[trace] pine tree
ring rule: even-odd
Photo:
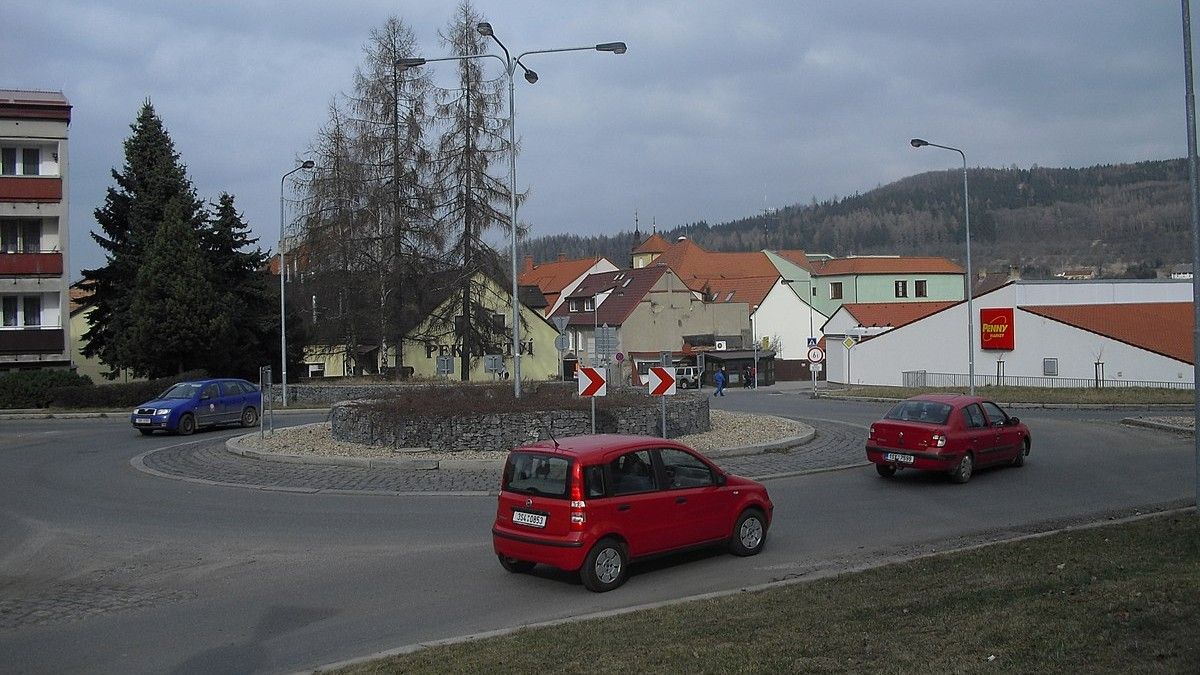
[[[219,300],[212,283],[212,267],[201,248],[197,233],[191,222],[192,206],[186,198],[168,203],[161,223],[150,245],[145,249],[129,301],[130,320],[127,341],[137,348],[128,365],[136,374],[152,378],[179,374],[199,363],[215,363],[238,345],[221,340],[226,329],[217,308]]]
[[[212,276],[212,285],[218,295],[214,325],[217,344],[230,345],[232,349],[216,351],[213,362],[199,365],[210,372],[255,379],[258,366],[277,362],[278,352],[274,338],[278,336],[278,294],[273,292],[268,276],[262,269],[267,257],[250,236],[249,228],[236,208],[234,196],[223,192],[214,206],[213,216],[200,234],[201,247],[208,260]],[[302,342],[293,341],[298,350]]]
[[[91,236],[106,253],[106,266],[82,271],[84,286],[93,292],[82,302],[91,308],[88,329],[83,336],[85,357],[98,357],[111,368],[108,377],[115,377],[118,371],[128,368],[136,372],[139,344],[132,338],[131,329],[136,319],[131,309],[133,282],[142,266],[145,253],[163,221],[168,203],[174,201],[180,218],[194,227],[204,219],[202,204],[198,201],[171,139],[150,101],[146,99],[132,128],[132,134],[125,142],[125,164],[122,172],[111,171],[116,186],[108,189],[104,205],[94,213],[103,233],[92,232]]]

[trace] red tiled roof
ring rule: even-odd
[[[780,250],[774,252],[786,260],[806,270],[811,270],[813,264],[808,260],[806,252],[802,250]]]
[[[875,326],[881,327],[888,326],[895,328],[908,324],[959,303],[958,301],[938,301],[936,302],[894,302],[872,303],[847,303],[842,306],[857,321],[860,326],[868,327]]]
[[[853,257],[827,260],[812,264],[809,268],[814,275],[884,274],[963,274],[964,270],[948,259],[941,257]]]
[[[733,279],[709,279],[706,287],[709,291],[713,302],[722,303],[726,302],[745,303],[751,306],[761,305],[769,293],[781,278],[777,275],[769,277],[757,277]]]
[[[681,239],[672,245],[655,260],[654,264],[662,264],[671,268],[690,289],[702,291],[706,284],[715,280],[726,280],[752,278],[780,277],[778,271],[764,252],[722,252],[708,251],[688,239]]]
[[[648,253],[662,253],[668,249],[670,245],[665,239],[656,233],[654,233],[632,251],[633,254]]]
[[[599,293],[612,290],[608,297],[602,300],[593,318],[593,312],[569,312],[570,301],[563,302],[551,316],[568,316],[568,325],[592,325],[594,321],[599,324],[618,326],[624,323],[637,306],[668,270],[660,265],[636,269],[597,273],[587,276],[568,297],[581,299],[590,298]]]
[[[565,287],[585,273],[594,265],[602,259],[599,255],[594,257],[571,260],[562,260],[534,265],[531,269],[523,270],[519,275],[519,284],[526,285],[537,285],[547,297],[559,294]]]
[[[1117,303],[1089,305],[1021,306],[1022,310],[1107,337],[1165,356],[1189,363],[1194,363],[1193,331],[1195,327],[1194,304],[1189,302],[1170,303]]]

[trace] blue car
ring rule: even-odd
[[[177,383],[156,398],[138,406],[131,415],[131,424],[145,436],[159,430],[186,435],[193,433],[197,428],[229,424],[239,424],[244,427],[250,427],[258,423],[261,406],[261,393],[255,385],[243,379],[211,379]]]

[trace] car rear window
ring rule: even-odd
[[[567,498],[571,463],[568,457],[531,453],[513,452],[505,466],[503,481],[503,488],[508,491],[525,494],[534,495]]]
[[[885,419],[918,422],[932,424],[946,424],[952,409],[948,404],[932,401],[917,401],[907,400],[897,404],[885,415]]]

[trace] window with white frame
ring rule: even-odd
[[[1058,358],[1043,358],[1043,376],[1058,376],[1059,372],[1058,367]]]
[[[920,298],[927,297],[927,280],[914,280],[914,296]]]
[[[0,327],[7,328],[38,327],[42,325],[42,298],[38,295],[23,296],[19,295],[5,295],[0,298]]]
[[[843,299],[843,286],[842,282],[831,282],[829,286],[830,295],[830,299]]]
[[[907,289],[907,281],[903,280],[896,280],[895,283],[895,298],[904,298],[908,296]]]
[[[11,176],[34,176],[41,175],[41,149],[37,147],[0,146],[0,175]]]
[[[42,229],[41,222],[36,219],[2,219],[0,223],[0,253],[35,253],[42,251]]]
[[[569,312],[577,312],[584,311],[589,312],[593,311],[595,307],[594,302],[594,297],[589,297],[585,298],[581,298],[571,299],[569,302]]]

